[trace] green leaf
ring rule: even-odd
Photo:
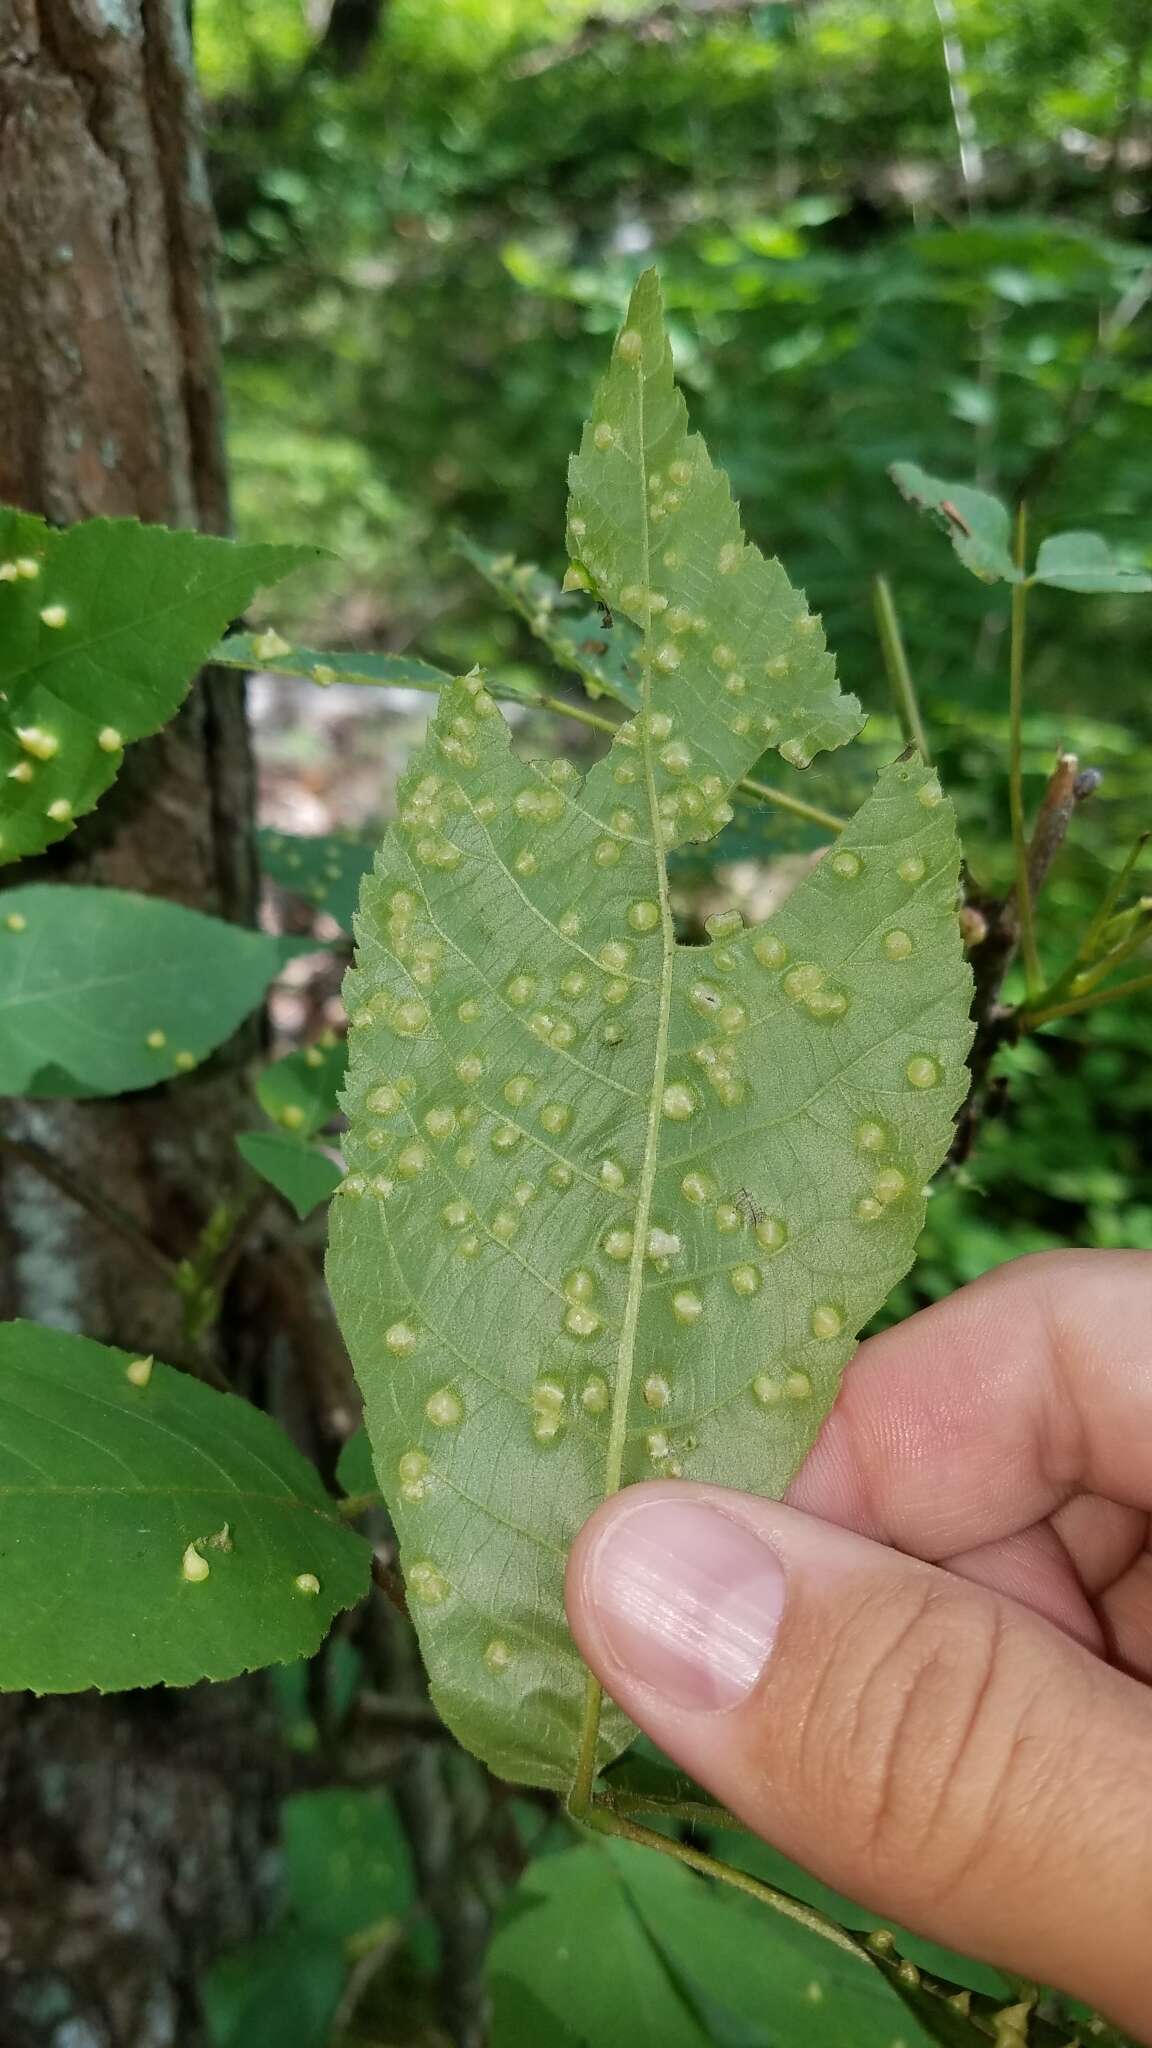
[[[0,902],[0,1094],[89,1097],[146,1088],[189,1072],[232,1035],[292,954],[308,942],[284,940],[216,919],[160,899],[107,888],[34,885],[5,891]]]
[[[436,693],[448,679],[446,672],[416,658],[360,652],[333,652],[291,646],[276,632],[252,635],[238,634],[230,636],[213,651],[212,661],[224,666],[307,680],[325,688],[337,684],[371,687],[401,687]],[[514,701],[540,702],[539,692],[506,677],[492,683],[493,694]]]
[[[644,707],[582,783],[569,762],[531,767],[511,754],[507,726],[475,677],[452,686],[401,788],[400,813],[363,888],[357,962],[346,987],[353,1043],[347,1098],[349,1174],[331,1212],[330,1282],[361,1386],[381,1484],[395,1517],[411,1600],[439,1711],[499,1774],[560,1787],[573,1781],[586,1677],[565,1625],[561,1581],[569,1544],[597,1500],[626,1482],[675,1472],[770,1493],[783,1489],[818,1430],[860,1329],[908,1266],[923,1216],[923,1186],[945,1154],[966,1081],[969,983],[954,911],[959,859],[949,808],[931,771],[901,760],[768,927],[742,933],[718,926],[708,947],[677,946],[668,905],[666,850],[726,822],[728,792],[762,747],[765,723],[805,753],[856,726],[785,576],[733,539],[736,515],[698,446],[683,439],[653,286],[642,281],[595,415],[613,441],[580,457],[574,518],[610,602],[626,611],[651,471],[678,485],[658,545],[690,544],[700,572],[661,570],[677,595],[646,642]],[[613,1709],[600,1729],[603,1762],[625,1746],[629,1727]],[[679,619],[689,592],[703,635]]]
[[[306,897],[310,903],[327,912],[343,929],[350,932],[362,878],[372,864],[373,848],[369,843],[336,835],[291,835],[265,829],[257,835],[262,869],[281,887]]]
[[[314,1931],[345,1940],[385,1920],[399,1918],[412,1906],[415,1892],[409,1849],[393,1801],[385,1792],[328,1788],[296,1795],[284,1801],[281,1817],[287,1903],[296,1921]]]
[[[173,717],[227,622],[245,609],[256,591],[316,557],[318,549],[299,546],[255,546],[123,520],[93,520],[61,531],[24,512],[0,506],[0,864],[34,853],[67,835],[117,777],[126,745],[158,730]]]
[[[911,2022],[901,1995],[865,1955],[840,1947],[818,1933],[766,1907],[696,1879],[674,1864],[628,1842],[610,1841],[607,1851],[649,1936],[670,1973],[707,2026],[708,2041],[728,2041],[743,2048],[777,2048],[778,2043],[811,2048],[892,2048],[899,2037],[907,2048],[927,2048],[932,2036]]]
[[[209,2038],[214,2048],[327,2048],[345,1981],[347,1967],[341,1943],[287,1926],[234,1950],[215,1964],[200,1986]]]
[[[238,1134],[235,1141],[240,1154],[251,1167],[289,1202],[299,1219],[303,1220],[322,1204],[328,1201],[341,1180],[341,1171],[325,1153],[285,1132],[252,1131]]]
[[[945,1948],[906,1931],[831,1889],[765,1842],[745,1831],[716,1830],[710,1846],[713,1854],[808,1905],[846,1928],[869,1933],[882,1926],[892,1933],[896,1952],[932,1975],[950,1983],[1002,2001],[1012,1997],[1011,1981],[990,1965]]]
[[[285,1056],[263,1068],[257,1082],[257,1097],[267,1116],[285,1131],[303,1138],[312,1137],[334,1118],[347,1064],[347,1042],[330,1033],[319,1042]]]
[[[553,2025],[581,2048],[615,2048],[620,2040],[644,2048],[825,2048],[892,2048],[898,2038],[909,2048],[927,2048],[932,2036],[914,2021],[897,1991],[863,1954],[852,1953],[766,1908],[721,1892],[670,1861],[632,1843],[615,1841],[586,1847],[530,1865],[495,1935],[488,1962],[494,2009],[492,2048],[533,2048],[553,2038]]]
[[[1012,557],[1010,516],[1006,507],[993,496],[968,485],[937,479],[913,463],[892,464],[889,473],[904,497],[918,509],[932,513],[942,532],[946,533],[961,561],[981,580],[1019,582],[1025,579]]]
[[[365,1429],[361,1425],[343,1445],[337,1462],[336,1475],[339,1484],[348,1498],[363,1496],[376,1491],[376,1479],[369,1440]]]
[[[1039,549],[1032,580],[1051,587],[1083,593],[1138,594],[1152,591],[1152,574],[1127,565],[1115,555],[1106,540],[1096,533],[1076,531],[1058,534],[1043,541]]]
[[[493,2004],[491,2048],[537,2048],[557,2041],[559,2048],[615,2048],[624,2041],[636,2048],[708,2048],[709,2038],[673,1980],[637,1911],[615,1864],[597,1844],[535,1861],[528,1867],[493,1938],[488,1957],[488,1975]]]
[[[368,1586],[369,1551],[341,1522],[317,1475],[275,1422],[246,1402],[218,1393],[186,1375],[75,1336],[16,1321],[0,1327],[0,1546],[5,1562],[4,1628],[0,1635],[0,1688],[49,1692],[193,1684],[313,1654],[337,1613],[360,1600]]]
[[[446,679],[445,672],[416,658],[363,652],[333,653],[291,645],[274,631],[254,634],[242,633],[230,635],[214,649],[212,658],[218,665],[311,681],[325,688],[337,683],[356,685],[404,687],[436,692]]]
[[[458,538],[459,550],[509,608],[517,612],[559,666],[578,674],[593,700],[606,694],[634,711],[639,703],[638,666],[640,636],[630,621],[613,617],[609,625],[598,609],[588,607],[587,599],[565,594],[558,583],[530,563],[518,563],[514,557],[483,549],[466,537]]]

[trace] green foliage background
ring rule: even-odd
[[[232,440],[242,538],[327,539],[342,559],[294,579],[278,621],[316,642],[406,648],[450,669],[491,661],[509,678],[540,667],[540,650],[453,549],[453,529],[560,575],[565,460],[636,273],[655,258],[663,275],[678,366],[696,422],[732,478],[749,531],[822,611],[843,679],[873,715],[867,738],[881,757],[895,735],[868,604],[868,577],[881,567],[893,582],[929,728],[978,879],[1002,886],[1010,870],[1004,779],[1006,596],[966,576],[935,531],[903,505],[884,472],[897,459],[1031,500],[1035,535],[1091,523],[1136,566],[1151,560],[1152,360],[1140,297],[1149,285],[1148,21],[1134,0],[1084,10],[1072,0],[967,0],[960,26],[984,179],[964,190],[937,17],[930,0],[827,0],[807,8],[588,7],[575,0],[393,0],[355,69],[331,63],[295,0],[199,0],[198,41],[223,242]],[[1152,1188],[1143,1162],[1152,1013],[1134,1006],[1054,1030],[1010,1056],[1011,1102],[969,1166],[938,1188],[902,1311],[1019,1252],[1064,1243],[1152,1245]],[[1048,891],[1042,947],[1051,961],[1145,819],[1148,754],[1146,631],[1138,602],[1037,591],[1032,604],[1027,763],[1032,796],[1060,744],[1106,775]],[[790,786],[840,812],[864,794],[818,764]],[[820,843],[819,833],[787,825],[761,853]],[[567,726],[546,736],[579,751],[584,736]],[[416,735],[397,720],[397,751]]]

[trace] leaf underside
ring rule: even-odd
[[[644,631],[643,707],[583,782],[568,762],[526,765],[477,676],[449,686],[360,901],[357,962],[349,978],[348,1176],[333,1207],[329,1278],[362,1388],[380,1482],[396,1518],[411,1601],[440,1710],[459,1737],[505,1776],[562,1787],[573,1779],[585,1675],[564,1623],[562,1577],[569,1544],[595,1503],[622,1484],[678,1473],[770,1493],[781,1491],[817,1431],[859,1330],[909,1265],[923,1213],[922,1185],[943,1158],[964,1084],[969,986],[954,911],[959,857],[949,808],[932,773],[910,759],[894,764],[838,842],[769,925],[690,948],[675,942],[664,855],[723,827],[731,788],[771,739],[793,761],[852,736],[859,712],[837,689],[818,629],[780,569],[740,541],[737,515],[675,393],[654,280],[641,281],[573,472],[571,539],[607,601]],[[605,1762],[629,1737],[614,1709],[601,1719],[599,1757]]]
[[[315,1653],[337,1612],[355,1603],[368,1588],[368,1548],[340,1523],[316,1473],[275,1423],[246,1402],[217,1393],[185,1375],[156,1364],[144,1386],[127,1378],[130,1356],[79,1337],[19,1322],[0,1325],[0,1552],[4,1559],[3,1626],[0,1630],[0,1688],[60,1693],[95,1687],[102,1691],[221,1678]],[[190,1545],[209,1567],[199,1580],[187,1577],[182,1566]]]
[[[119,773],[125,745],[157,731],[175,715],[193,678],[230,620],[245,609],[256,591],[316,557],[316,548],[247,544],[125,520],[97,519],[60,531],[29,514],[0,506],[0,864],[35,853],[72,832],[76,818],[91,810]]]

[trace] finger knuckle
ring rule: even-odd
[[[991,1810],[1004,1800],[1018,1747],[1003,1715],[999,1609],[994,1601],[960,1604],[927,1576],[856,1602],[827,1648],[811,1712],[805,1717],[803,1777],[820,1786],[820,1801],[861,1871],[880,1896],[906,1884],[909,1871],[915,1870],[918,1895],[947,1894],[979,1852]]]

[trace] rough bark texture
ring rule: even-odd
[[[0,497],[61,522],[110,513],[222,532],[228,525],[212,293],[213,225],[198,143],[197,110],[182,0],[0,0]],[[6,2048],[191,2048],[203,2040],[194,1985],[205,1959],[251,1932],[261,1909],[279,1768],[260,1686],[252,1684],[175,1696],[0,1702],[0,2040]],[[205,678],[171,729],[130,753],[118,785],[83,829],[21,875],[126,885],[249,922],[254,908],[251,771],[241,693],[231,677]],[[8,1133],[45,1148],[135,1218],[175,1258],[188,1254],[236,1168],[231,1136],[244,1112],[240,1049],[176,1086],[105,1104],[5,1104]],[[106,1227],[31,1171],[0,1158],[0,1315],[22,1314],[179,1360],[187,1355],[175,1293]],[[252,1305],[252,1277],[239,1273],[221,1344],[233,1359],[244,1357],[243,1329],[226,1326]],[[288,1337],[267,1348],[281,1377]]]

